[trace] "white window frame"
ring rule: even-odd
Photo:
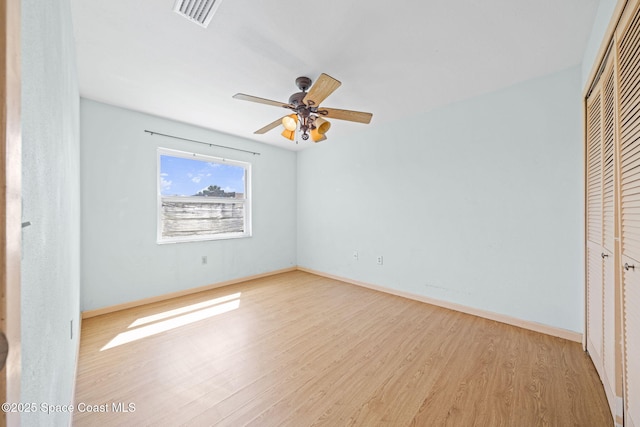
[[[246,162],[191,152],[187,152],[159,147],[157,150],[157,210],[157,243],[160,244],[220,240],[251,237],[252,233],[251,228],[251,164]],[[245,183],[244,199],[237,199],[194,196],[181,196],[177,197],[169,196],[171,199],[198,202],[202,202],[205,198],[207,202],[224,203],[244,203],[244,221],[243,232],[222,233],[190,236],[163,236],[162,193],[161,156],[182,157],[180,158],[194,159],[205,162],[239,166],[245,169],[244,181]]]

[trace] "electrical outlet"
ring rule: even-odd
[[[203,266],[205,264],[207,264],[207,256],[202,256],[202,262]]]
[[[378,265],[383,265],[383,256],[377,256],[377,259],[376,260]]]
[[[356,261],[360,258],[359,257],[358,251],[354,251],[353,254],[354,261],[355,259]]]

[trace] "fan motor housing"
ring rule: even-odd
[[[289,104],[293,105],[295,107],[299,107],[297,106],[303,105],[303,100],[307,93],[303,92],[298,92],[290,96],[289,100]]]

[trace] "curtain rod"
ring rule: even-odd
[[[217,147],[222,148],[249,153],[255,155],[260,155],[260,153],[236,148],[227,146],[219,145],[211,143],[190,139],[166,134],[148,130],[144,130],[144,132],[148,133],[152,136],[155,135],[159,135],[171,138],[183,140],[201,144],[207,145],[211,147]]]

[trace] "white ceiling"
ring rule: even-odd
[[[174,0],[72,0],[80,92],[80,96],[295,150],[313,145],[309,142],[294,143],[283,138],[277,128],[262,136],[253,132],[287,113],[285,109],[231,99],[238,92],[284,102],[297,90],[294,78],[305,75],[315,80],[323,71],[343,83],[322,105],[328,107],[373,112],[371,125],[334,120],[323,144],[331,143],[332,135],[344,135],[431,109],[580,64],[599,0],[421,0],[392,2],[380,0],[223,0],[207,30],[173,12]]]

